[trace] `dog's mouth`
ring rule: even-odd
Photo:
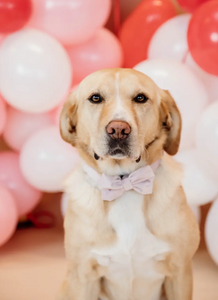
[[[94,158],[97,160],[101,158],[102,159],[109,157],[115,159],[121,159],[132,156],[131,155],[130,152],[129,142],[126,140],[118,140],[108,139],[107,142],[106,151],[103,157],[98,154],[100,153],[94,152]]]
[[[99,159],[103,160],[108,157],[113,159],[120,160],[127,158],[129,158],[137,163],[140,162],[141,158],[140,152],[139,154],[135,156],[133,152],[131,150],[131,140],[128,138],[125,139],[107,139],[107,148],[106,153],[102,156],[101,157],[98,153],[94,152],[94,157],[96,160],[100,160]]]
[[[119,159],[126,158],[124,157],[129,156],[127,152],[119,148],[114,148],[116,149],[110,149],[108,153],[109,156],[113,158]]]
[[[130,156],[129,143],[128,138],[124,140],[120,139],[109,139],[108,142],[108,151],[107,155],[108,155],[111,157],[121,159],[127,156]]]

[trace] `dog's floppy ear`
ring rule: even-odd
[[[76,146],[76,135],[77,115],[77,111],[76,94],[76,90],[69,95],[69,96],[62,109],[62,111],[60,117],[60,132],[63,139],[74,146]]]
[[[173,98],[169,92],[165,90],[161,90],[160,93],[161,101],[160,105],[161,113],[161,120],[163,129],[167,131],[167,137],[166,141],[164,145],[164,150],[170,155],[175,155],[177,152],[179,148],[181,133],[182,122],[180,113],[178,108]]]

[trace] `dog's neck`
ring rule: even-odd
[[[117,176],[128,175],[133,172],[140,168],[145,166],[149,164],[146,161],[142,160],[141,161],[137,163],[135,160],[127,159],[120,160],[110,159],[106,159],[98,162],[98,165],[99,173],[103,173],[109,176]]]
[[[105,169],[108,171],[104,172],[104,171],[101,172],[92,166],[89,165],[86,161],[82,159],[82,167],[85,172],[88,175],[95,180],[96,180],[103,174],[113,177],[114,176],[118,176],[122,178],[124,176],[128,176],[132,173],[138,169],[145,167],[143,166],[148,166],[148,164],[144,163],[138,164],[136,169],[135,167],[130,165],[129,167],[127,164],[126,168],[121,168],[120,165],[119,165],[111,170],[109,170],[113,167],[107,168]],[[157,169],[160,163],[161,159],[156,160],[153,164],[149,165],[153,170],[155,172]]]
[[[153,190],[153,181],[155,177],[155,174],[160,164],[160,160],[158,160],[151,165],[146,166],[139,169],[129,174],[125,174],[118,176],[108,176],[104,174],[100,174],[95,170],[83,161],[82,162],[82,166],[84,173],[88,176],[87,179],[89,182],[100,190],[101,190],[101,194],[102,200],[111,201],[115,200],[121,196],[125,192],[130,190],[134,190],[140,194],[144,195],[148,194],[152,194]]]
[[[152,151],[150,154],[147,150],[147,152],[142,153],[140,162],[136,162],[135,160],[128,157],[123,159],[119,159],[105,158],[97,160],[94,157],[94,155],[90,154],[87,150],[82,148],[77,148],[81,158],[85,161],[85,163],[91,167],[100,174],[104,174],[110,176],[115,176],[128,175],[136,170],[145,166],[153,164],[153,163],[162,158],[163,154],[163,150],[162,149],[158,149],[158,151]]]

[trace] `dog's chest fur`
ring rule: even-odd
[[[146,295],[146,300],[159,300],[161,287],[165,275],[158,273],[155,267],[156,262],[159,261],[164,260],[166,253],[170,250],[168,245],[164,242],[156,238],[147,228],[143,210],[143,196],[134,191],[130,191],[125,193],[119,198],[114,201],[110,209],[108,216],[108,220],[115,231],[117,236],[117,240],[116,244],[110,247],[92,250],[92,254],[97,260],[99,264],[106,267],[106,277],[109,281],[120,285],[124,295],[132,296],[133,299],[142,300]],[[135,281],[142,283],[142,288],[133,286]],[[152,285],[152,292],[149,290]]]

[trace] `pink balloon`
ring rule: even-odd
[[[67,45],[77,44],[85,41],[91,38],[97,30],[105,24],[109,15],[112,1],[108,0],[47,0],[33,0],[33,10],[32,17],[29,24],[31,26],[42,30],[56,37],[62,44]]]
[[[6,121],[6,106],[2,98],[0,96],[0,135],[1,135],[4,129]]]
[[[7,242],[11,237],[15,231],[18,219],[17,210],[16,206],[15,201],[12,195],[5,187],[1,186],[0,187],[0,246],[1,246]]]
[[[0,45],[3,40],[4,40],[5,36],[5,35],[0,34]]]
[[[55,124],[58,125],[59,125],[59,122],[60,116],[63,106],[64,103],[63,103],[57,107],[53,112],[53,119]]]
[[[5,141],[11,148],[15,150],[20,151],[24,143],[32,134],[38,130],[42,129],[53,124],[53,119],[51,113],[42,113],[36,114],[23,112],[15,109],[11,106],[8,111],[8,115],[6,124],[5,129],[3,135]]]
[[[31,211],[38,203],[42,194],[41,192],[30,185],[24,178],[21,172],[19,162],[19,155],[10,151],[0,152],[0,184],[4,186],[9,189],[13,196],[15,200],[18,211],[18,216],[22,216]]]
[[[67,99],[69,97],[67,96],[56,108],[51,111],[53,123],[59,125],[59,120],[60,116],[63,106],[63,105]],[[78,86],[79,85],[76,85],[72,87],[70,93],[74,91]]]
[[[74,71],[74,84],[78,83],[91,73],[100,69],[121,67],[123,62],[123,54],[120,42],[113,33],[106,29],[102,28],[97,32],[93,38],[82,44],[74,46],[68,48],[68,52],[71,60]]]

